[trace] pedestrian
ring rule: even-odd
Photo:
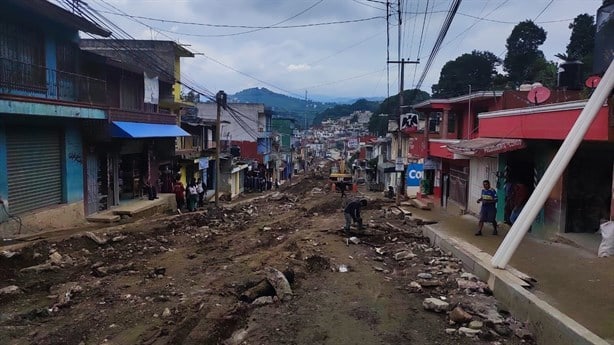
[[[199,207],[203,207],[204,205],[204,197],[206,189],[206,185],[202,179],[200,178],[199,178],[196,185],[198,196],[198,205]]]
[[[483,188],[481,192],[481,197],[477,201],[478,203],[482,203],[480,212],[480,216],[478,226],[478,231],[474,234],[477,236],[481,236],[484,222],[492,223],[493,227],[493,235],[497,235],[496,211],[497,195],[496,190],[491,188],[489,180],[483,180]]]
[[[184,198],[185,189],[181,181],[178,180],[174,182],[173,188],[173,192],[175,195],[176,202],[177,206],[177,210],[181,215],[181,210],[182,210],[185,204],[185,196]]]
[[[342,198],[346,196],[346,192],[345,194],[346,189],[346,185],[344,181],[337,181],[335,185],[336,189],[337,189],[341,192],[341,196]]]
[[[366,199],[357,199],[351,201],[345,206],[344,211],[345,224],[344,229],[345,234],[349,234],[351,224],[354,222],[358,224],[358,229],[361,230],[363,229],[362,220],[360,212],[362,207],[364,207],[368,204]]]
[[[195,180],[193,178],[188,186],[187,195],[187,207],[190,212],[195,211],[198,200],[198,191]]]

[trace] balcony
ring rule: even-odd
[[[43,66],[39,66],[5,58],[0,58],[0,94],[8,94],[18,96],[41,98],[49,100],[55,100],[65,102],[84,103],[92,105],[106,105],[106,82],[102,80],[67,72],[47,68]]]

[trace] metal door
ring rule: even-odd
[[[11,213],[19,214],[47,206],[58,204],[62,202],[62,164],[60,131],[51,129],[31,127],[25,128],[10,128],[6,129],[7,145],[8,191],[8,196],[11,207]]]

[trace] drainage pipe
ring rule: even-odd
[[[547,169],[507,235],[492,258],[491,263],[494,267],[504,269],[531,225],[550,194],[554,186],[561,176],[581,143],[590,126],[612,90],[614,85],[614,59],[590,98]]]

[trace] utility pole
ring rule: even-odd
[[[216,158],[215,189],[215,203],[216,207],[219,206],[219,191],[220,171],[220,167],[221,161],[220,157],[221,133],[221,109],[226,107],[227,96],[224,91],[220,90],[216,95],[217,112],[216,123]]]
[[[403,100],[404,78],[404,68],[405,64],[418,64],[419,60],[414,61],[402,59],[399,61],[388,61],[388,63],[400,64],[400,72],[399,95],[399,107],[398,128],[396,132],[397,144],[397,157],[395,163],[395,168],[398,173],[403,171],[401,169],[399,172],[398,165],[402,163],[401,140],[400,121],[403,111]],[[403,181],[399,176],[397,185],[396,202],[396,206],[400,205],[400,195],[403,188]]]

